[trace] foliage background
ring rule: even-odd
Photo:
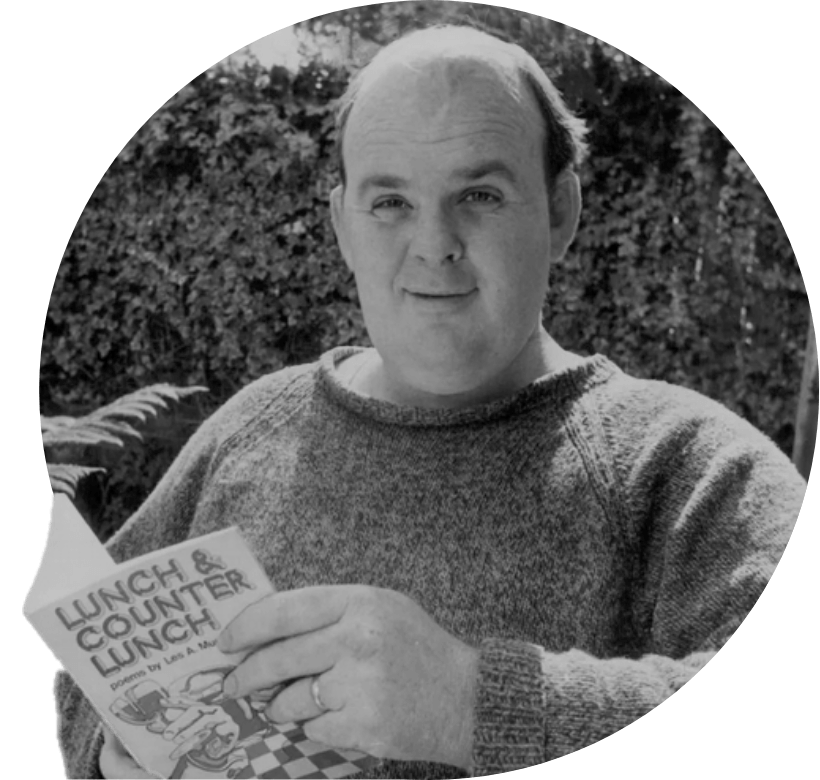
[[[86,478],[84,502],[103,537],[140,504],[195,426],[239,388],[266,372],[312,359],[335,344],[368,343],[352,279],[337,253],[329,221],[327,195],[337,179],[332,110],[352,71],[383,44],[411,28],[439,21],[467,21],[523,44],[549,72],[572,108],[589,121],[591,154],[581,173],[585,202],[579,236],[564,261],[555,268],[545,319],[556,340],[579,354],[605,353],[629,372],[689,386],[724,403],[768,434],[788,454],[791,448],[809,308],[796,260],[776,214],[750,170],[720,131],[677,90],[627,55],[574,29],[521,12],[469,3],[412,2],[377,4],[323,16],[299,25],[305,56],[297,72],[248,60],[238,66],[221,63],[200,76],[165,104],[126,145],[94,191],[69,242],[54,287],[44,334],[41,367],[41,405],[44,415],[79,415],[147,384],[207,385],[211,392],[184,403],[166,423],[151,430],[142,448],[128,450],[105,475]]]

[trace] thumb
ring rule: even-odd
[[[104,778],[123,780],[154,780],[157,776],[146,772],[134,759],[122,743],[108,727],[103,725],[104,741],[99,760],[99,768]]]

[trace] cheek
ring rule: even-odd
[[[361,231],[352,247],[353,253],[353,269],[360,295],[378,296],[390,291],[401,268],[402,255],[397,239],[384,230]]]
[[[505,241],[495,242],[482,263],[482,273],[488,288],[493,291],[496,297],[505,301],[508,306],[531,304],[540,300],[545,295],[549,273],[549,261],[548,250],[544,243],[522,235],[518,237],[510,237]],[[484,245],[489,251],[491,243],[485,241]]]

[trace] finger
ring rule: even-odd
[[[246,657],[231,673],[225,680],[224,687],[225,694],[233,698],[239,698],[257,690],[264,689],[279,683],[324,673],[333,667],[343,649],[339,641],[329,629],[325,628],[317,631],[276,642],[260,648]]]
[[[275,698],[289,683],[290,681],[275,684],[269,687],[255,690],[245,698],[237,700],[241,705],[250,706],[244,703],[249,699],[255,703],[264,702],[269,702]]]
[[[218,647],[223,652],[229,653],[236,652],[277,640],[317,630],[339,621],[347,608],[350,590],[347,586],[319,586],[280,592],[264,598],[245,608],[223,631],[218,640]]]
[[[324,707],[319,707],[312,693],[313,681],[320,679],[312,676],[298,680],[283,690],[268,706],[266,712],[273,722],[278,723],[300,722],[315,718],[325,713],[330,706],[325,700],[325,693],[319,682],[320,697]]]
[[[113,778],[136,780],[141,780],[145,778],[154,778],[155,776],[146,772],[131,756],[119,740],[108,727],[104,726],[104,740],[99,759],[99,765],[100,771],[104,778]]]

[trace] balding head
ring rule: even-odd
[[[502,85],[509,97],[526,113],[533,113],[544,129],[544,146],[543,155],[546,181],[549,189],[560,173],[580,163],[586,152],[584,123],[569,111],[554,86],[536,61],[520,47],[469,27],[439,26],[412,33],[386,46],[354,78],[340,101],[337,113],[337,148],[342,184],[346,183],[344,152],[345,135],[352,118],[369,103],[379,100],[381,94],[411,80],[414,73],[424,76],[431,90],[418,110],[433,111],[451,99],[461,80],[468,78],[491,79]]]

